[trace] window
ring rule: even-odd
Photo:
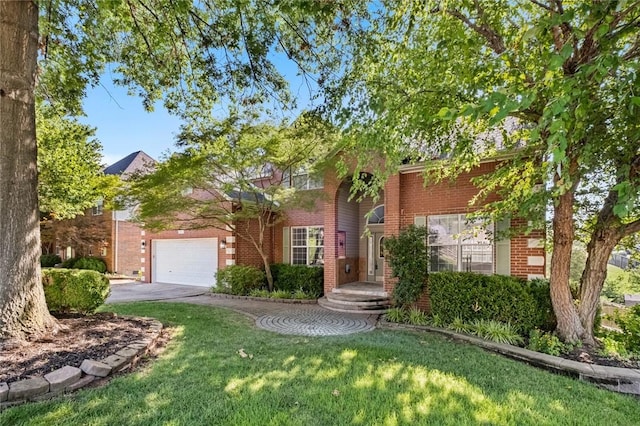
[[[324,232],[323,227],[293,227],[291,230],[291,243],[292,257],[291,255],[292,264],[307,265],[324,265]]]
[[[369,224],[384,224],[384,213],[385,215],[384,205],[381,205],[376,207],[376,208],[372,210],[367,220],[368,225]]]
[[[297,189],[302,190],[316,189],[323,188],[323,182],[322,177],[312,175],[307,172],[303,172],[294,174],[287,172],[283,174],[283,186],[288,187],[292,187]]]
[[[96,203],[96,204],[92,209],[92,215],[96,216],[97,215],[102,215],[103,213],[103,204],[104,204],[102,199],[99,199]]]
[[[494,225],[484,223],[480,221],[470,221],[463,213],[462,214],[448,215],[429,216],[427,224],[428,228],[429,262],[430,271],[434,272],[443,271],[455,271],[474,272],[486,274],[492,274],[494,270],[493,242],[488,238]]]

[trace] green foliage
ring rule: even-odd
[[[317,298],[318,297],[314,294],[310,294],[302,290],[297,290],[293,292],[291,297],[294,299],[305,300],[312,300]]]
[[[265,277],[264,272],[257,268],[252,266],[240,265],[232,265],[220,270],[216,274],[216,284],[213,288],[214,292],[224,293],[238,295],[250,295],[253,290],[261,289],[265,283]]]
[[[256,297],[265,298],[269,298],[270,293],[269,292],[267,289],[254,289],[250,291],[249,296]]]
[[[42,267],[52,267],[62,262],[61,257],[55,254],[43,254],[40,258],[40,263]]]
[[[552,329],[552,313],[548,285],[541,281],[528,282],[519,278],[495,275],[491,276],[471,273],[445,272],[429,274],[429,290],[432,313],[440,318],[445,324],[449,324],[458,318],[464,322],[469,323],[475,320],[490,320],[512,324],[515,330],[525,333],[534,328]]]
[[[93,270],[102,273],[106,273],[106,265],[103,259],[92,257],[81,257],[74,261],[72,268],[76,269]]]
[[[640,271],[634,270],[623,270],[617,267],[608,264],[608,273],[603,286],[602,295],[609,300],[615,303],[624,303],[624,294],[640,294]]]
[[[470,325],[473,333],[484,339],[490,340],[498,343],[514,345],[522,344],[523,340],[514,327],[509,323],[505,323],[493,320],[477,319]]]
[[[61,267],[67,269],[73,269],[74,267],[75,262],[79,259],[75,257],[72,257],[67,259],[62,262]]]
[[[416,302],[425,288],[428,266],[427,248],[426,241],[427,231],[425,227],[417,227],[412,225],[402,230],[398,236],[392,236],[385,239],[384,248],[386,255],[386,260],[391,268],[393,277],[397,277],[398,281],[393,289],[393,300],[398,305],[405,306]]]
[[[428,317],[425,312],[416,307],[412,307],[408,312],[406,321],[410,324],[415,325],[428,325],[429,321]]]
[[[60,313],[70,313],[75,312],[85,314],[92,313],[101,305],[102,305],[110,293],[109,280],[103,275],[95,271],[83,270],[51,269],[42,270],[43,276],[42,280],[48,308],[51,312]]]
[[[640,355],[640,305],[636,305],[623,311],[616,310],[612,317],[620,329],[621,333],[613,332],[607,336],[621,343],[627,352]]]
[[[292,293],[285,290],[276,290],[272,292],[271,292],[269,297],[273,299],[291,299],[292,297]]]
[[[406,310],[401,307],[394,307],[387,310],[385,314],[386,319],[391,322],[398,323],[404,323],[407,318],[407,314]]]
[[[457,317],[446,327],[456,332],[461,333],[472,333],[474,328],[470,325],[464,322],[461,317]]]
[[[533,351],[544,353],[555,356],[559,356],[563,353],[567,352],[568,347],[554,334],[537,329],[532,329],[529,334],[529,338],[527,348]]]
[[[298,291],[302,291],[310,296],[319,297],[323,294],[324,286],[324,269],[321,267],[301,265],[283,264],[271,264],[271,270],[274,281],[274,289],[286,291],[292,293]]]
[[[57,219],[71,218],[83,213],[85,209],[92,207],[98,199],[107,199],[112,197],[119,182],[117,176],[104,176],[100,143],[93,138],[95,130],[81,123],[75,118],[60,116],[59,111],[47,104],[39,103],[36,112],[36,118],[38,149],[38,186],[40,210]]]

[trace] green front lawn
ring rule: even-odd
[[[300,425],[489,424],[502,425],[511,424],[630,425],[640,419],[640,403],[636,400],[518,363],[467,345],[450,342],[440,336],[420,333],[377,330],[373,332],[341,337],[313,338],[280,335],[257,329],[249,318],[227,310],[183,304],[137,303],[109,306],[118,313],[151,316],[176,327],[176,336],[159,359],[141,371],[115,379],[106,387],[82,391],[54,401],[20,406],[0,412],[0,425],[209,425]],[[252,357],[239,356],[240,349]]]

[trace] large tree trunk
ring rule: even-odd
[[[40,249],[40,238],[37,187],[37,151],[35,125],[34,93],[38,37],[38,7],[34,1],[0,1],[0,339],[23,338],[28,335],[39,334],[55,328],[56,323],[48,311],[41,282],[41,274],[39,262]]]
[[[579,316],[584,329],[582,340],[587,345],[595,345],[594,332],[594,327],[595,319],[600,303],[600,296],[607,271],[607,263],[612,251],[619,240],[615,235],[615,229],[597,230],[593,235],[587,247],[587,261],[581,278],[580,295],[580,302],[578,310]]]
[[[582,338],[584,331],[574,303],[569,284],[571,252],[574,236],[573,209],[574,194],[572,190],[568,190],[565,194],[561,195],[554,207],[553,230],[553,251],[551,261],[550,289],[552,302],[557,321],[557,331],[562,340],[568,342],[576,342]]]

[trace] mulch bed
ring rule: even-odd
[[[563,358],[575,361],[605,366],[637,369],[640,368],[640,360],[635,359],[627,360],[622,360],[604,356],[598,353],[595,350],[586,348],[574,348],[571,352],[561,355]]]
[[[100,360],[111,355],[135,341],[146,337],[151,320],[119,317],[112,313],[99,313],[91,316],[70,316],[57,318],[62,328],[57,334],[43,337],[35,340],[18,343],[0,342],[0,381],[9,383],[19,380],[42,376],[66,365],[79,367],[84,359]]]

